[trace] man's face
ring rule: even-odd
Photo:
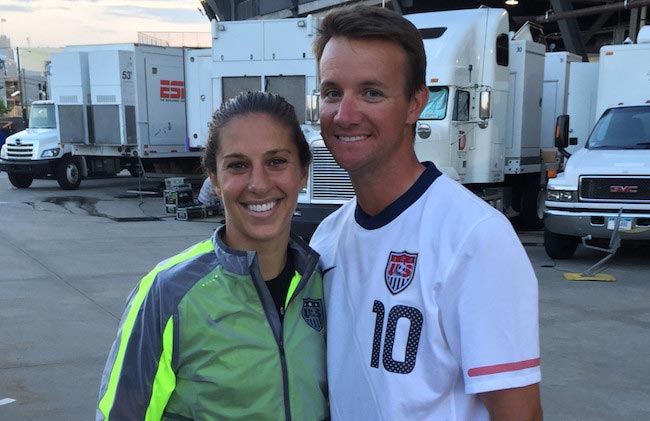
[[[326,144],[336,160],[352,177],[393,168],[401,162],[410,162],[404,158],[413,156],[412,133],[411,125],[418,119],[422,106],[418,93],[410,100],[405,93],[406,53],[398,44],[390,41],[374,39],[353,40],[342,37],[334,37],[327,42],[320,61],[321,91],[320,113],[322,134]]]

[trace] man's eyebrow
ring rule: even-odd
[[[358,84],[358,86],[365,87],[382,87],[386,85],[380,81],[372,79],[369,80],[363,81],[362,82]],[[320,86],[321,90],[323,88],[335,87],[339,85],[338,84],[328,80],[325,80],[321,82]]]
[[[377,80],[369,80],[361,83],[360,85],[364,87],[381,87],[385,86],[385,84]]]
[[[323,80],[322,82],[321,80],[320,87],[321,89],[325,87],[330,87],[337,86],[336,83],[333,82],[328,80]]]

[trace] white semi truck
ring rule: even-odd
[[[547,254],[553,258],[563,259],[572,257],[581,239],[610,239],[615,229],[623,240],[650,240],[650,26],[644,26],[639,33],[636,44],[613,45],[603,46],[600,51],[595,115],[600,117],[593,127],[584,147],[571,155],[565,149],[570,146],[569,119],[565,116],[558,118],[556,146],[568,157],[562,173],[548,181],[544,215],[545,230],[544,243]]]
[[[537,208],[544,167],[541,159],[540,140],[545,51],[545,46],[532,40],[532,35],[522,30],[522,39],[509,35],[508,15],[505,9],[482,8],[405,15],[421,31],[427,56],[427,82],[430,92],[429,101],[417,125],[415,148],[420,160],[432,160],[441,170],[457,180],[506,214],[518,213],[524,226],[536,226],[540,224]]]
[[[200,170],[201,151],[190,147],[186,132],[184,49],[134,44],[108,44],[104,45],[70,46],[52,56],[50,88],[54,102],[36,103],[32,110],[48,116],[47,129],[33,127],[12,137],[3,149],[0,169],[8,172],[11,182],[17,187],[28,187],[34,177],[54,175],[63,189],[77,189],[83,177],[100,174],[115,174],[127,168],[134,176],[141,172],[162,173],[168,176],[195,174]]]

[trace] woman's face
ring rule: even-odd
[[[221,129],[218,151],[216,159],[217,173],[210,176],[216,192],[221,198],[225,210],[226,230],[224,241],[228,246],[240,250],[258,250],[265,245],[279,244],[285,248],[289,237],[292,216],[295,210],[299,191],[306,185],[307,171],[301,164],[297,147],[292,139],[290,129],[284,124],[265,113],[250,113],[233,118]]]

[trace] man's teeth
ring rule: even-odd
[[[252,204],[248,205],[248,209],[252,211],[253,212],[264,212],[270,210],[276,205],[277,201],[276,202],[275,200],[270,202],[262,204]]]
[[[338,139],[344,142],[352,142],[361,140],[366,138],[368,136],[339,136]]]

